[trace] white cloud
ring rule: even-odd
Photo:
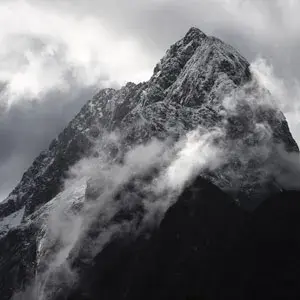
[[[177,153],[175,158],[166,170],[164,181],[167,188],[181,191],[188,181],[195,176],[202,170],[207,168],[212,170],[221,165],[223,160],[223,150],[213,144],[214,139],[223,136],[224,132],[219,128],[208,130],[199,128],[190,132],[189,132],[184,140],[179,143],[183,144],[181,149]]]
[[[114,81],[122,85],[125,81],[140,80],[150,77],[148,71],[150,66],[147,56],[143,54],[140,47],[133,39],[121,38],[103,26],[99,19],[92,16],[86,16],[78,17],[68,12],[35,5],[28,1],[14,1],[0,3],[0,38],[1,42],[0,59],[0,80],[7,83],[7,95],[9,103],[20,97],[41,97],[51,89],[69,89],[68,76],[74,77],[81,85],[93,85],[102,81],[103,85],[111,85]]]
[[[296,79],[292,81],[287,81],[277,76],[274,71],[274,67],[270,64],[268,64],[266,60],[260,57],[251,63],[251,70],[254,75],[262,86],[269,90],[272,96],[268,99],[274,100],[274,105],[278,106],[285,115],[288,121],[289,126],[292,134],[299,145],[300,143],[300,105],[299,101],[300,95],[300,85],[298,80]],[[266,97],[260,99],[265,102],[267,101]]]

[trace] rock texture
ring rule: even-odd
[[[175,205],[169,209],[159,227],[149,240],[141,238],[133,241],[128,237],[114,240],[94,259],[94,264],[81,274],[80,283],[76,285],[68,297],[55,299],[81,300],[108,299],[243,299],[296,299],[300,296],[299,261],[299,236],[300,192],[282,192],[269,199],[253,213],[249,214],[238,208],[230,197],[212,184],[199,178],[181,194]]]
[[[183,39],[172,45],[165,55],[154,69],[154,74],[148,82],[139,84],[129,83],[118,91],[111,89],[102,90],[90,101],[84,106],[80,112],[61,134],[51,144],[48,150],[43,151],[24,174],[21,181],[5,201],[0,204],[0,216],[5,217],[25,206],[25,216],[32,213],[41,205],[52,199],[61,190],[61,182],[67,169],[86,154],[93,144],[93,140],[100,139],[104,132],[108,132],[118,129],[123,131],[124,144],[143,142],[154,136],[163,137],[174,134],[181,134],[200,125],[209,128],[215,127],[222,119],[222,103],[226,95],[230,95],[235,89],[251,80],[248,62],[234,49],[216,38],[207,36],[196,28],[192,28]],[[255,128],[251,128],[257,123],[269,123],[276,142],[283,142],[290,151],[299,151],[297,146],[291,135],[284,117],[263,103],[254,108],[245,102],[247,95],[235,96],[243,98],[237,100],[241,105],[239,114],[234,113],[229,119],[228,130],[231,138],[239,138],[243,135],[249,136]],[[248,93],[256,93],[253,97],[266,97],[267,92],[255,87],[249,87]]]
[[[262,242],[258,227],[264,216],[271,219],[270,211],[281,211],[271,200],[251,216],[240,208],[255,209],[264,198],[279,192],[279,204],[285,196],[276,176],[281,169],[279,149],[283,148],[285,152],[299,152],[298,147],[291,134],[284,116],[272,101],[272,97],[251,75],[248,62],[233,48],[216,38],[207,36],[197,28],[191,28],[185,37],[170,47],[166,54],[156,66],[151,80],[139,84],[129,83],[119,90],[105,89],[96,94],[51,144],[48,149],[42,152],[24,174],[20,182],[4,202],[0,203],[0,243],[1,249],[0,272],[0,295],[7,300],[18,291],[29,289],[17,297],[43,299],[158,299],[220,299],[228,292],[230,297],[234,295],[226,290],[231,266],[226,263],[231,260],[235,271],[233,289],[245,297],[256,291],[262,279],[251,284],[246,280],[256,272],[247,263],[244,270],[239,269],[249,255],[253,264],[264,270],[261,262],[265,257],[262,250],[259,260],[243,246],[250,244],[259,248]],[[83,157],[99,157],[105,152],[109,161],[122,162],[125,153],[136,145],[147,142],[154,138],[176,142],[188,132],[195,129],[206,134],[215,133],[211,135],[211,143],[223,151],[223,162],[213,170],[203,170],[202,174],[175,199],[157,227],[145,228],[143,224],[146,208],[144,204],[145,190],[140,187],[150,185],[159,171],[154,169],[143,177],[132,178],[112,195],[114,205],[109,220],[101,221],[101,209],[95,221],[82,223],[88,229],[73,243],[69,242],[66,261],[59,261],[65,254],[62,241],[47,239],[47,220],[56,207],[62,204],[67,215],[77,216],[101,196],[99,190],[91,188],[84,180],[64,189],[63,182],[69,168]],[[90,245],[96,246],[99,235],[106,240],[94,254],[92,263],[85,258]],[[124,235],[116,234],[106,236],[107,228],[122,228]],[[75,270],[78,277],[74,282],[65,273],[67,267]],[[262,224],[263,230],[274,232],[274,240],[279,229],[268,224]],[[46,270],[49,259],[58,264],[54,269]],[[134,234],[126,227],[129,222],[140,234]],[[292,206],[288,205],[283,217],[288,218]],[[117,141],[108,137],[112,132],[119,137]],[[243,272],[241,280],[235,275]],[[262,248],[267,249],[267,245],[263,243]],[[298,281],[292,273],[291,278]]]

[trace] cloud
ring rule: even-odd
[[[251,60],[259,51],[263,55],[275,60],[276,65],[290,60],[294,57],[298,57],[296,50],[299,42],[299,30],[297,13],[300,4],[296,1],[277,0],[273,1],[255,0],[239,0],[235,1],[223,0],[206,0],[200,1],[188,0],[184,2],[177,0],[157,0],[141,1],[133,0],[125,1],[113,0],[108,2],[91,0],[84,1],[76,0],[71,2],[67,0],[54,2],[53,1],[31,1],[41,6],[54,8],[58,11],[69,11],[80,16],[94,16],[102,21],[105,26],[119,35],[131,37],[150,47],[158,59],[168,46],[185,33],[190,26],[197,26],[208,34],[216,35],[241,49],[243,54]],[[288,55],[282,55],[282,51],[288,51]],[[276,52],[281,52],[275,57]]]
[[[221,149],[216,145],[214,145],[214,140],[226,134],[219,128],[215,128],[208,130],[199,128],[186,134],[186,138],[179,142],[182,148],[178,152],[174,160],[169,166],[164,174],[165,177],[162,181],[167,188],[182,190],[190,179],[193,178],[199,174],[201,170],[208,168],[212,170],[221,165],[224,159],[223,154],[223,149]]]
[[[274,66],[268,63],[265,59],[259,57],[251,63],[251,70],[254,75],[262,86],[266,88],[273,96],[269,98],[275,103],[273,105],[278,107],[285,115],[288,121],[289,126],[294,138],[299,145],[300,139],[300,125],[299,121],[300,105],[299,101],[300,93],[300,85],[298,80],[286,80],[285,78],[279,77],[275,74]],[[261,101],[268,101],[264,96]]]
[[[84,16],[78,17],[71,14],[66,10],[57,10],[34,5],[29,1],[14,1],[0,3],[1,27],[0,33],[1,45],[0,57],[1,61],[0,80],[8,83],[5,89],[8,94],[8,101],[13,101],[16,97],[23,96],[38,97],[52,89],[65,90],[69,88],[69,76],[86,85],[92,85],[100,81],[114,81],[120,83],[131,80],[143,71],[143,67],[148,69],[147,58],[142,53],[138,45],[134,40],[117,38],[114,33],[107,29],[101,24],[100,20],[93,16]],[[139,60],[138,66],[134,61]]]

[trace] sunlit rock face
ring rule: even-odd
[[[143,260],[151,256],[149,250],[142,251],[136,263],[134,255],[136,250],[145,247],[165,259],[167,255],[161,254],[168,246],[162,240],[170,234],[170,243],[177,247],[187,247],[186,251],[179,252],[163,266],[170,269],[174,259],[184,259],[193,251],[201,251],[199,261],[203,262],[212,250],[222,252],[231,250],[248,217],[241,209],[253,210],[266,198],[281,191],[282,187],[277,177],[282,168],[282,153],[299,152],[298,147],[291,134],[284,116],[276,106],[269,92],[263,88],[250,72],[249,63],[235,49],[214,37],[207,36],[197,28],[191,28],[184,37],[169,48],[165,55],[155,67],[153,74],[149,81],[138,84],[128,83],[119,90],[105,89],[98,92],[81,110],[58,137],[52,141],[48,149],[42,152],[24,174],[21,181],[4,202],[0,203],[1,249],[12,249],[3,253],[3,258],[0,262],[0,294],[7,300],[17,291],[27,289],[27,295],[38,294],[41,300],[68,296],[75,299],[95,299],[100,296],[106,299],[149,299],[135,286],[133,278],[126,280],[126,273],[133,263],[137,267],[129,275],[138,277],[141,272],[155,277],[161,266],[154,257],[150,257],[156,269],[151,271],[141,271]],[[195,131],[193,142],[204,137],[203,149],[214,149],[218,155],[209,165],[203,163],[198,173],[191,176],[177,193],[166,195],[157,188],[158,182],[165,170],[177,156],[177,145],[190,131]],[[84,157],[89,159],[92,171],[76,181],[67,171]],[[56,211],[62,212],[69,217],[66,226],[49,234],[50,223]],[[205,232],[199,231],[200,240],[196,242],[194,236],[177,240],[177,227],[171,231],[174,222],[182,222],[182,236],[200,225]],[[192,277],[176,265],[180,270],[178,279],[175,271],[166,270],[173,280],[181,283]],[[96,265],[104,270],[89,286],[89,274],[95,275],[98,269],[89,269],[90,259],[97,258]],[[140,146],[155,140],[150,152],[146,146],[128,157],[127,153]],[[126,176],[128,161],[136,161],[134,175]],[[110,276],[114,276],[119,273],[118,289],[110,288]],[[96,165],[114,166],[100,175]],[[165,295],[171,295],[166,286],[171,283],[164,282],[165,288],[159,291],[163,300]],[[149,225],[149,207],[155,207],[154,221]],[[64,276],[75,269],[80,280],[68,275],[68,281]],[[103,288],[107,282],[107,291],[93,290],[98,285]],[[209,261],[222,260],[218,255],[211,257]],[[70,230],[71,234],[67,238],[60,233]],[[55,268],[48,269],[49,261],[54,262]],[[145,157],[152,161],[143,167]],[[206,221],[203,211],[213,219]],[[151,286],[140,283],[145,289],[151,290]],[[65,186],[64,182],[66,178],[73,183]],[[153,229],[159,231],[151,238]],[[211,270],[219,271],[215,264]],[[120,231],[127,234],[120,238]],[[212,266],[208,262],[206,271]],[[115,259],[119,264],[114,267]],[[202,197],[203,202],[197,202]],[[60,271],[68,269],[67,273]]]

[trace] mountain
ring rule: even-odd
[[[248,214],[237,207],[232,199],[217,187],[201,178],[197,178],[181,195],[178,200],[167,212],[159,227],[152,235],[150,239],[141,238],[133,241],[127,236],[116,239],[105,247],[95,258],[92,266],[80,273],[80,281],[66,298],[60,298],[61,293],[54,299],[82,300],[95,299],[131,299],[296,299],[300,296],[299,282],[300,263],[299,246],[299,215],[300,211],[299,192],[282,192],[270,198],[254,213]]]
[[[195,296],[201,299],[222,299],[213,285],[218,285],[218,291],[227,294],[226,285],[230,286],[230,261],[235,272],[231,280],[241,280],[234,275],[241,271],[246,278],[254,273],[248,263],[243,270],[238,269],[249,257],[257,263],[252,253],[243,247],[251,240],[253,247],[269,249],[262,239],[263,233],[256,234],[263,218],[271,222],[261,226],[268,232],[274,232],[273,242],[279,229],[271,226],[273,212],[281,209],[269,199],[285,198],[284,187],[279,175],[287,172],[283,157],[300,151],[290,132],[285,118],[272,99],[272,95],[251,74],[249,63],[235,49],[216,38],[208,36],[196,28],[191,28],[183,38],[174,44],[156,66],[150,80],[139,84],[129,83],[119,90],[102,89],[81,110],[58,137],[35,160],[11,194],[0,205],[0,292],[3,299],[10,299],[14,293],[17,299],[94,299],[184,299]],[[183,166],[174,174],[181,180],[175,189],[159,189],[160,184],[165,184],[165,177],[181,156],[186,154]],[[84,159],[92,165],[93,173],[74,179],[70,170]],[[256,290],[245,280],[239,293]],[[195,152],[184,152],[191,138]],[[98,172],[102,165],[110,168]],[[205,163],[207,157],[211,157],[210,164]],[[288,205],[286,216],[293,207]],[[61,214],[67,219],[61,223]],[[222,274],[227,274],[228,278],[222,279]],[[293,199],[299,197],[296,191]]]

